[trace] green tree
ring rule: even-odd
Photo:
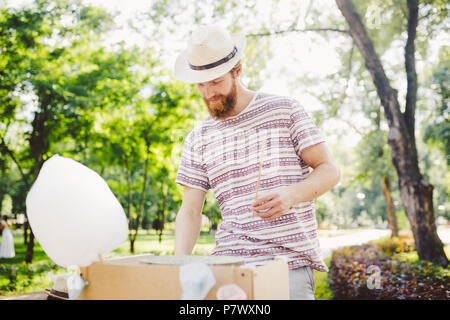
[[[421,158],[426,175],[430,180],[434,182],[436,192],[434,194],[434,207],[437,208],[436,214],[442,216],[447,219],[450,219],[450,208],[447,206],[450,201],[450,174],[448,168],[450,164],[450,134],[449,107],[448,103],[450,78],[449,73],[450,64],[449,47],[444,45],[439,52],[439,61],[430,67],[425,84],[428,85],[429,90],[422,93],[430,96],[421,105],[424,114],[428,114],[422,119],[422,128],[421,133],[424,144],[421,146],[423,150]]]
[[[105,49],[99,42],[99,35],[112,27],[112,17],[102,10],[83,5],[78,1],[47,1],[41,0],[28,8],[18,9],[5,9],[2,13],[2,37],[11,37],[11,34],[24,34],[22,41],[17,44],[11,43],[16,48],[10,50],[12,56],[17,53],[21,59],[14,57],[8,61],[24,60],[23,67],[14,79],[15,83],[14,94],[10,97],[28,95],[33,97],[31,104],[15,103],[8,106],[2,105],[2,124],[1,147],[17,166],[23,178],[25,186],[25,194],[36,177],[44,161],[56,151],[66,155],[73,155],[76,160],[86,159],[86,152],[90,139],[89,135],[97,112],[115,100],[123,87],[118,86],[124,76],[133,75],[133,54],[122,49],[115,52]],[[15,124],[24,124],[27,129],[21,132],[22,136],[13,138],[26,142],[19,148],[11,143],[13,139],[8,139],[8,130]],[[31,263],[33,254],[34,237],[31,232],[26,261]],[[32,114],[28,119],[20,119],[16,115],[18,111]],[[28,50],[24,50],[22,43],[26,41]],[[2,101],[10,102],[6,96]]]
[[[432,117],[425,128],[424,139],[427,142],[435,144],[440,148],[447,159],[447,165],[450,165],[450,120],[449,115],[450,111],[449,107],[450,89],[450,59],[449,46],[443,46],[441,53],[441,62],[435,69],[429,81],[430,81],[431,86],[435,87],[436,92],[440,98],[437,108],[433,110]]]
[[[348,23],[350,34],[364,57],[366,67],[371,75],[386,116],[389,127],[388,141],[391,148],[393,162],[398,174],[400,193],[411,225],[415,240],[415,246],[420,259],[431,261],[442,266],[448,266],[448,260],[444,252],[442,243],[437,234],[434,218],[433,203],[433,186],[425,180],[419,169],[415,137],[415,113],[417,97],[417,79],[415,57],[415,42],[419,17],[419,6],[418,1],[411,0],[407,2],[406,20],[407,24],[407,38],[405,48],[405,64],[407,84],[407,89],[405,105],[405,112],[401,111],[397,92],[391,85],[386,75],[385,70],[374,48],[374,44],[361,18],[352,1],[348,0],[336,0],[337,5]]]
[[[120,102],[107,110],[102,116],[102,124],[97,132],[98,140],[97,147],[93,152],[101,162],[115,168],[112,173],[123,172],[109,184],[118,195],[127,213],[129,224],[129,231],[130,251],[134,253],[134,245],[144,214],[146,202],[151,202],[151,208],[156,209],[156,215],[153,219],[154,226],[160,231],[160,240],[163,232],[165,218],[169,210],[173,195],[177,192],[174,184],[176,168],[172,160],[177,135],[180,131],[185,132],[184,125],[195,118],[198,104],[192,102],[192,95],[185,86],[173,85],[160,81],[149,82],[135,81],[136,77],[130,77],[130,86],[134,83],[141,88],[146,85],[150,86],[150,97],[140,96],[122,97]],[[161,75],[154,75],[156,79]],[[146,191],[151,190],[150,194]]]
[[[203,209],[203,214],[208,218],[211,223],[210,230],[210,232],[215,232],[222,218],[220,208],[212,192],[208,192],[206,195],[204,208]]]
[[[356,149],[358,156],[357,169],[358,173],[354,180],[356,182],[366,181],[368,185],[381,186],[383,191],[389,224],[391,231],[391,236],[398,236],[398,225],[395,213],[396,212],[391,191],[391,182],[395,177],[395,173],[389,156],[390,154],[388,147],[385,142],[387,140],[386,133],[378,128],[366,134],[360,141]]]

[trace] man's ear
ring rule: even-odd
[[[241,65],[240,67],[233,69],[232,72],[234,78],[239,78],[241,74],[242,70],[242,69]]]

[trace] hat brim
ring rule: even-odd
[[[59,291],[52,289],[45,289],[44,292],[50,297],[55,298],[53,299],[64,300],[69,300],[69,298],[68,293]]]
[[[176,60],[174,68],[174,74],[177,79],[183,82],[188,83],[198,83],[210,81],[215,79],[225,74],[231,70],[241,58],[246,44],[246,39],[245,35],[238,33],[231,35],[237,49],[236,55],[231,59],[225,63],[216,67],[210,69],[204,70],[194,70],[190,68],[189,63],[187,59],[187,50],[185,50],[179,54]]]

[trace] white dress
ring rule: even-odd
[[[0,224],[4,226],[4,228],[2,232],[2,238],[0,246],[0,258],[11,258],[15,256],[14,243],[14,241],[12,233],[7,224],[3,219]]]

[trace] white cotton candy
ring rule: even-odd
[[[190,264],[182,265],[179,269],[179,279],[182,290],[181,300],[203,300],[214,286],[216,282],[214,275],[210,267],[203,263],[195,262]]]
[[[231,284],[227,284],[220,286],[216,293],[216,296],[218,300],[247,300],[247,295],[245,291],[237,285],[233,283],[229,283]]]
[[[27,196],[26,203],[28,219],[32,230],[36,238],[47,255],[57,264],[64,267],[73,266],[87,266],[99,260],[99,256],[114,250],[126,240],[128,233],[127,219],[122,207],[106,183],[97,173],[73,159],[55,155],[44,163],[38,176]]]

